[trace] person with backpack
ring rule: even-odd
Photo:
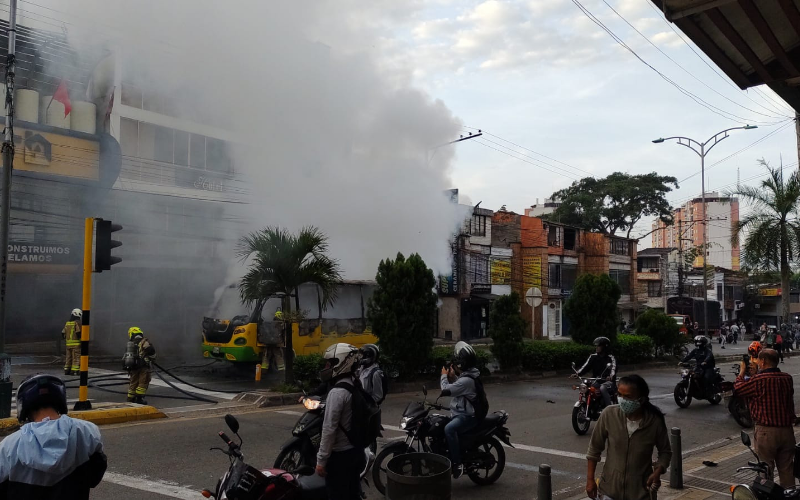
[[[460,340],[455,346],[453,363],[442,369],[440,381],[442,391],[441,397],[452,397],[450,405],[452,419],[445,427],[444,431],[447,442],[452,464],[453,478],[460,478],[464,472],[464,467],[461,461],[461,454],[459,436],[476,427],[486,416],[488,412],[488,403],[480,376],[480,371],[477,367],[477,356],[472,346]]]
[[[374,344],[366,344],[360,350],[361,359],[360,366],[357,373],[362,387],[366,392],[370,394],[377,405],[380,406],[386,397],[387,392],[387,380],[385,375],[378,363],[379,355],[379,348]]]
[[[380,419],[380,411],[371,396],[364,391],[356,381],[355,373],[359,363],[359,350],[353,346],[345,343],[337,343],[327,348],[323,356],[326,364],[319,377],[324,382],[330,381],[332,387],[328,393],[317,461],[316,473],[325,479],[327,492],[329,500],[357,500],[361,498],[360,475],[366,464],[364,450],[379,435]]]

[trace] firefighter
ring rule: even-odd
[[[72,310],[69,321],[66,324],[62,331],[62,337],[65,341],[66,346],[66,350],[64,370],[65,375],[78,375],[80,370],[80,351],[82,310],[77,308]]]
[[[262,369],[269,370],[271,361],[273,363],[278,371],[285,371],[285,364],[283,350],[285,346],[285,326],[284,317],[281,309],[279,307],[274,314],[273,323],[273,328],[279,332],[282,340],[280,344],[267,344],[264,350],[264,355],[262,361]]]
[[[134,357],[131,369],[129,369],[130,381],[128,392],[128,402],[133,402],[139,404],[146,404],[144,397],[151,381],[151,363],[155,359],[156,355],[155,349],[148,339],[144,338],[143,331],[138,327],[132,327],[128,330],[129,340],[133,343],[134,349]]]

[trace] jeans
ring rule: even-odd
[[[593,386],[599,388],[602,396],[604,407],[606,407],[612,404],[611,396],[616,392],[616,388],[614,382],[610,381],[600,382],[601,381],[596,381]]]
[[[459,434],[462,434],[476,427],[478,424],[477,418],[473,416],[458,415],[453,417],[451,421],[446,425],[444,431],[450,454],[453,466],[461,464],[461,453],[459,439]]]
[[[327,475],[325,479],[327,492],[329,500],[360,500],[361,487],[360,486],[360,474],[365,466],[365,457],[363,449],[354,448],[344,451],[331,453],[326,466]]]

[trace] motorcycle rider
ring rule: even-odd
[[[476,366],[477,362],[477,356],[472,346],[460,340],[455,346],[453,363],[448,367],[443,367],[441,374],[440,383],[443,397],[451,397],[450,407],[452,419],[445,427],[444,431],[452,463],[453,478],[460,478],[464,472],[464,467],[461,461],[461,455],[459,435],[465,433],[479,425],[475,405],[479,397],[476,380],[479,380],[480,372]]]
[[[596,348],[596,353],[591,355],[579,370],[577,374],[572,374],[571,378],[577,378],[591,369],[592,373],[592,377],[597,378],[603,377],[603,379],[594,381],[593,387],[599,388],[603,399],[603,406],[606,407],[612,404],[612,396],[616,391],[616,377],[617,365],[615,357],[610,352],[610,340],[606,337],[597,337],[593,343]]]
[[[129,371],[129,378],[130,382],[128,392],[128,397],[127,401],[143,405],[147,404],[144,398],[151,380],[151,363],[155,359],[156,355],[155,349],[152,345],[149,340],[144,337],[143,332],[139,327],[131,327],[128,331],[130,341],[134,342],[135,352],[134,365]]]
[[[744,373],[744,377],[747,378],[754,376],[758,371],[757,359],[762,349],[762,344],[758,341],[753,341],[748,347],[749,361],[746,366],[744,360],[740,362],[739,373]]]
[[[57,377],[39,373],[27,378],[19,385],[16,395],[18,418],[22,428],[4,439],[0,445],[0,499],[35,499],[88,500],[90,491],[100,483],[108,466],[98,426],[90,422],[69,417],[64,383]]]
[[[365,344],[359,351],[361,355],[360,367],[357,372],[359,379],[363,389],[372,396],[376,404],[380,406],[385,398],[384,389],[384,373],[378,364],[379,354],[379,348],[374,344]]]
[[[358,500],[361,494],[360,473],[365,468],[365,458],[363,451],[353,446],[345,433],[350,431],[353,420],[353,397],[347,389],[335,386],[341,384],[356,385],[355,373],[358,363],[358,349],[347,343],[338,343],[327,348],[323,356],[326,363],[325,367],[320,373],[320,378],[325,382],[330,381],[333,385],[328,393],[316,468],[317,474],[325,479],[329,500]]]
[[[694,337],[695,348],[685,357],[681,361],[681,363],[687,363],[692,360],[697,361],[694,370],[696,375],[702,377],[704,391],[706,395],[711,396],[713,379],[715,374],[714,368],[715,364],[714,356],[709,344],[708,338],[702,335],[698,335]]]

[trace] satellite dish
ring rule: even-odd
[[[537,307],[541,305],[542,301],[542,294],[541,289],[534,287],[528,289],[525,295],[525,299],[527,304],[532,307]]]

